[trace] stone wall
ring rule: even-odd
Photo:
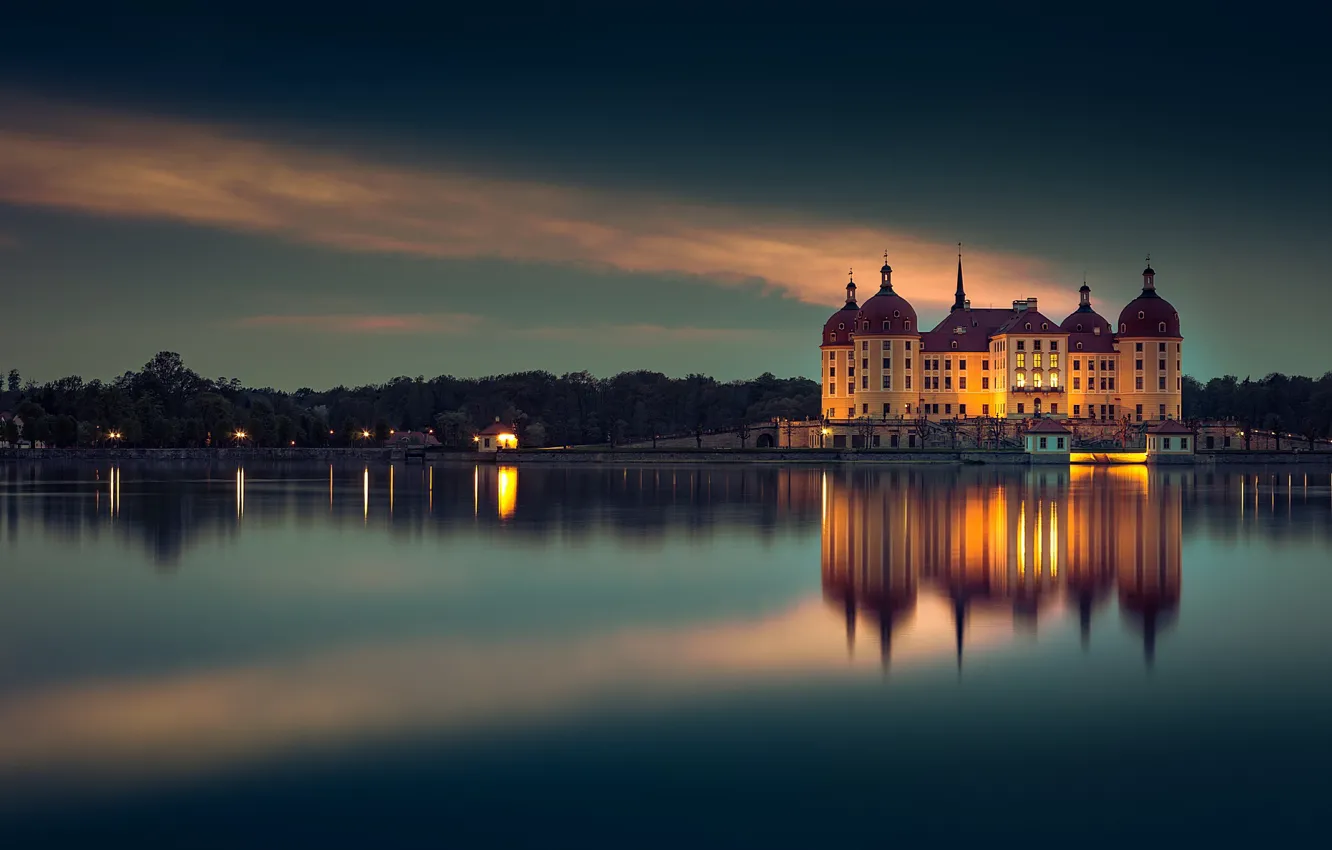
[[[0,460],[66,460],[70,461],[93,460],[127,461],[132,460],[177,461],[246,461],[367,461],[388,462],[394,450],[382,448],[281,448],[180,448],[170,449],[126,448],[24,449],[6,448],[0,449]]]
[[[495,462],[504,465],[559,463],[582,464],[669,464],[776,463],[786,464],[847,462],[881,464],[962,463],[985,464],[1028,465],[1031,459],[1025,452],[945,451],[938,450],[850,451],[807,449],[684,450],[659,447],[655,450],[626,448],[601,450],[571,449],[503,451],[494,458]]]

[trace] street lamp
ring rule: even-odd
[[[246,440],[248,435],[244,430],[238,430],[233,434],[234,438],[238,443]]]

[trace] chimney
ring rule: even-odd
[[[1034,312],[1037,311],[1037,307],[1038,299],[1035,297],[1029,297],[1026,299],[1027,309]]]
[[[1024,300],[1014,300],[1012,303],[1012,308],[1014,312],[1024,312],[1027,308],[1027,302]]]
[[[964,309],[968,311],[971,309],[971,303],[969,299],[964,299]]]

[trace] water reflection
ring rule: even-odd
[[[520,468],[485,463],[434,467],[125,465],[13,464],[0,467],[0,514],[11,555],[0,567],[0,669],[0,779],[48,771],[59,788],[73,776],[216,772],[323,746],[538,723],[600,709],[617,694],[662,704],[789,683],[817,694],[834,678],[867,677],[874,693],[913,686],[907,671],[943,670],[950,697],[986,685],[980,650],[1023,660],[1053,690],[1065,676],[1104,682],[1105,669],[1089,673],[1101,649],[1118,650],[1136,681],[1146,680],[1139,658],[1174,672],[1216,669],[1244,651],[1276,668],[1289,660],[1288,639],[1326,636],[1318,573],[1245,571],[1230,584],[1258,602],[1291,585],[1305,590],[1248,617],[1263,634],[1244,633],[1201,551],[1252,540],[1255,559],[1300,544],[1322,553],[1332,541],[1332,478],[1320,474],[1083,467],[1055,470],[934,467]],[[1032,650],[1041,640],[1073,650],[1055,659]],[[1181,615],[1184,560],[1190,560],[1190,606]],[[982,696],[996,700],[1013,690],[1008,679]],[[181,574],[145,576],[144,560]],[[1291,663],[1288,683],[1311,680]]]
[[[957,664],[961,666],[969,624],[976,618],[1007,618],[1019,629],[1034,630],[1046,610],[1065,602],[1077,610],[1084,644],[1089,638],[1093,614],[1116,587],[1121,611],[1141,630],[1145,654],[1150,661],[1158,633],[1179,607],[1182,566],[1182,519],[1185,494],[1192,486],[1194,473],[1150,472],[1144,467],[1084,467],[1038,472],[985,471],[955,476],[949,487],[937,487],[935,477],[921,471],[881,471],[853,468],[825,471],[821,566],[825,598],[844,612],[848,644],[852,647],[862,618],[877,630],[884,664],[889,661],[894,633],[908,626],[922,593],[946,599],[953,613]]]

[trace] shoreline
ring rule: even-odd
[[[378,448],[174,448],[24,449],[0,448],[0,462],[45,461],[140,461],[231,462],[248,460],[270,462],[351,461],[387,464],[455,462],[512,465],[579,464],[598,465],[631,464],[824,464],[835,463],[1000,465],[1004,466],[1065,465],[1067,458],[1034,456],[1020,450],[946,449],[868,450],[828,449],[684,449],[680,448],[642,449],[579,448],[523,449],[489,453],[469,451],[433,451],[407,458],[402,449]],[[1146,465],[1197,466],[1257,465],[1308,466],[1332,466],[1332,452],[1232,450],[1150,458]]]

